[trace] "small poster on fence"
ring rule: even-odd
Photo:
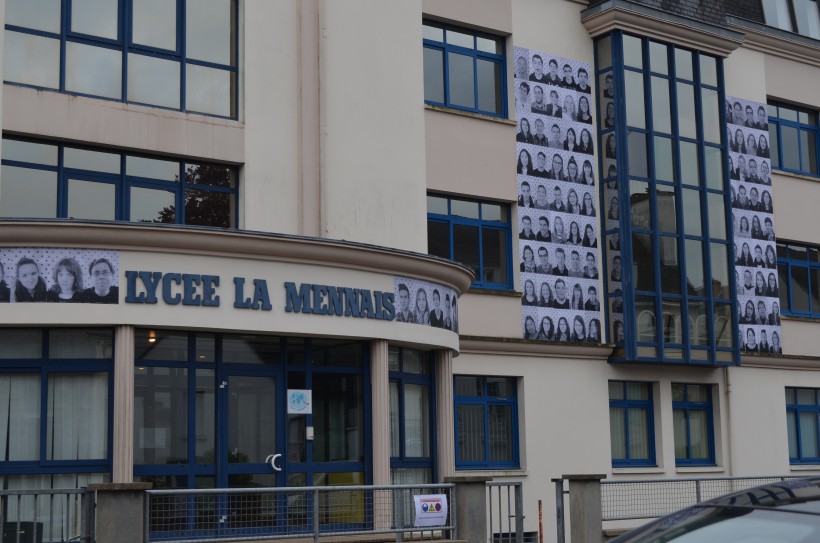
[[[420,495],[414,496],[415,508],[415,518],[414,527],[420,527],[444,526],[447,522],[448,506],[446,495],[442,494],[436,495]]]

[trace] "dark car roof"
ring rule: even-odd
[[[762,507],[784,509],[820,515],[820,476],[805,478],[789,479],[740,491],[698,504],[700,506],[711,506]]]

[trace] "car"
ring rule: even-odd
[[[699,503],[656,520],[620,536],[609,543],[662,543],[670,541],[677,543],[807,543],[820,541],[820,476],[805,478],[792,479],[751,488]]]

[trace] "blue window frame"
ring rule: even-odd
[[[391,479],[393,484],[425,484],[434,482],[437,478],[434,472],[435,430],[435,412],[433,374],[433,357],[431,352],[391,346],[388,353],[389,379],[390,422],[391,432],[390,437]]]
[[[511,258],[511,229],[509,205],[490,202],[452,198],[436,195],[428,195],[428,254],[460,262],[471,268],[476,276],[471,286],[478,288],[497,289],[512,289]]]
[[[613,467],[636,466],[655,466],[654,423],[652,387],[650,383],[609,381],[609,390],[610,428],[612,460]]]
[[[820,247],[795,243],[777,242],[777,248],[779,283],[780,287],[779,291],[782,313],[792,315],[820,318]],[[779,325],[779,313],[776,318]]]
[[[768,126],[770,142],[772,168],[804,175],[818,176],[818,154],[820,154],[820,143],[817,112],[803,108],[774,102],[768,104]]]
[[[456,469],[490,469],[513,468],[519,465],[517,379],[512,377],[478,376],[454,376],[455,399]]]
[[[162,0],[148,4],[132,0],[114,0],[107,2],[83,2],[76,0],[63,0],[59,2],[7,2],[5,15],[6,65],[4,72],[5,82],[75,94],[235,119],[238,109],[237,77],[238,15],[236,0]]]
[[[0,402],[5,407],[0,413],[4,434],[0,436],[0,480],[6,479],[4,488],[30,488],[32,479],[39,478],[37,488],[76,488],[110,480],[113,424],[113,359],[114,337],[112,329],[59,328],[49,329],[6,328],[0,331]],[[28,482],[14,482],[18,476]]]
[[[820,464],[820,402],[817,397],[820,393],[820,389],[786,387],[785,392],[788,435],[789,460],[791,464]]]
[[[698,465],[715,465],[715,453],[712,397],[710,385],[698,384],[686,384],[672,383],[672,389],[675,456],[677,466]]]
[[[235,228],[237,224],[237,171],[233,168],[216,164],[187,162],[178,160],[56,144],[51,142],[4,138],[2,150],[2,174],[4,183],[0,190],[0,217],[39,218],[63,218],[180,224],[226,228]]]
[[[430,21],[423,21],[423,50],[425,103],[506,118],[506,81],[505,40],[500,37]]]
[[[715,365],[740,364],[733,272],[730,188],[723,128],[725,120],[722,59],[617,31],[596,40],[596,72],[599,82],[599,135],[601,180],[602,228],[606,237],[605,268],[609,338],[617,346],[610,362],[636,361]]]

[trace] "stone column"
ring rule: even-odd
[[[455,451],[454,418],[453,371],[452,351],[447,349],[436,351],[435,369],[436,384],[437,444],[437,459],[439,479],[443,480],[448,477],[455,476]]]
[[[589,543],[602,543],[603,539],[602,512],[601,481],[607,476],[599,473],[590,475],[562,475],[563,479],[569,481],[569,506],[570,528],[570,540],[574,542]]]
[[[125,325],[116,327],[115,333],[114,366],[113,455],[112,483],[133,483],[133,454],[134,390],[134,327]]]
[[[371,342],[371,375],[372,451],[373,485],[391,485],[390,468],[390,427],[388,341],[376,339]],[[375,511],[374,525],[378,528],[390,529],[391,525],[392,507],[391,503],[392,497],[389,491],[374,491]]]

